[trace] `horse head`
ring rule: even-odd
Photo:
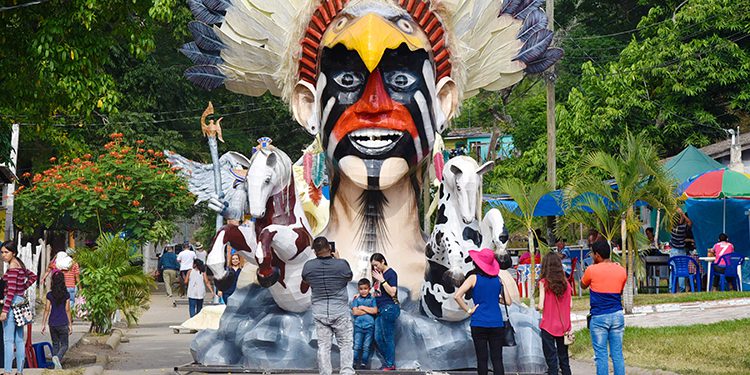
[[[505,225],[503,216],[499,210],[495,208],[492,208],[486,213],[480,225],[483,240],[482,247],[491,249],[498,255],[502,255],[506,254],[506,249],[509,239],[509,235]]]
[[[251,158],[246,181],[248,194],[248,204],[249,214],[255,218],[260,218],[265,217],[267,213],[268,201],[274,196],[280,193],[290,184],[291,178],[291,168],[292,164],[290,158],[282,151],[276,148],[260,148]]]
[[[443,171],[443,185],[446,190],[445,193],[449,194],[455,197],[453,209],[459,214],[464,224],[470,224],[476,220],[477,202],[479,188],[482,182],[482,175],[494,166],[494,162],[487,162],[480,167],[474,159],[466,156],[459,156],[449,160],[445,165]]]

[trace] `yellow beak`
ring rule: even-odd
[[[410,50],[415,51],[420,49],[429,50],[426,39],[413,34],[407,34],[392,23],[373,13],[370,13],[344,26],[342,31],[336,32],[330,28],[323,39],[323,45],[329,48],[341,43],[350,50],[357,51],[370,73],[377,67],[386,49],[396,49],[404,42]]]

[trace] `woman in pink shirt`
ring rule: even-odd
[[[571,288],[567,281],[560,256],[551,252],[543,257],[539,286],[539,298],[538,309],[542,311],[542,317],[540,325],[540,330],[545,358],[548,368],[548,375],[558,375],[559,368],[563,375],[571,375],[571,370],[569,364],[568,348],[564,341],[564,334],[571,330],[570,314],[572,305]]]
[[[713,247],[708,255],[716,257],[712,265],[714,278],[712,285],[718,286],[719,280],[719,274],[724,274],[728,265],[727,261],[724,259],[720,259],[725,255],[730,254],[734,252],[734,246],[728,240],[728,236],[724,233],[719,234],[719,241]],[[733,286],[733,283],[729,284]]]

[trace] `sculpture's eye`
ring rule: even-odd
[[[406,19],[401,18],[398,22],[397,20],[397,25],[401,31],[406,32],[404,33],[410,34],[413,32],[413,28],[410,22]]]
[[[333,78],[336,83],[345,89],[354,89],[361,85],[362,81],[360,74],[353,72],[342,72],[337,75]]]
[[[271,178],[269,175],[264,181],[265,184],[270,184],[271,180]]]
[[[394,89],[398,91],[405,91],[409,89],[417,80],[414,76],[408,73],[404,72],[392,72],[387,74],[386,75],[386,83]]]
[[[344,26],[348,23],[348,18],[344,17],[342,17],[335,25],[333,30],[337,32],[342,30]]]

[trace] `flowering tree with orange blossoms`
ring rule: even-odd
[[[162,152],[146,148],[143,141],[127,142],[121,133],[114,133],[110,135],[111,141],[104,146],[105,152],[97,156],[87,154],[66,161],[50,160],[55,166],[33,176],[31,187],[20,187],[16,192],[16,204],[15,223],[22,231],[32,231],[38,228],[77,230],[94,238],[103,232],[125,232],[130,239],[141,243],[149,240],[150,229],[159,221],[171,221],[186,214],[192,205],[193,198],[187,190],[185,182],[167,162]]]

